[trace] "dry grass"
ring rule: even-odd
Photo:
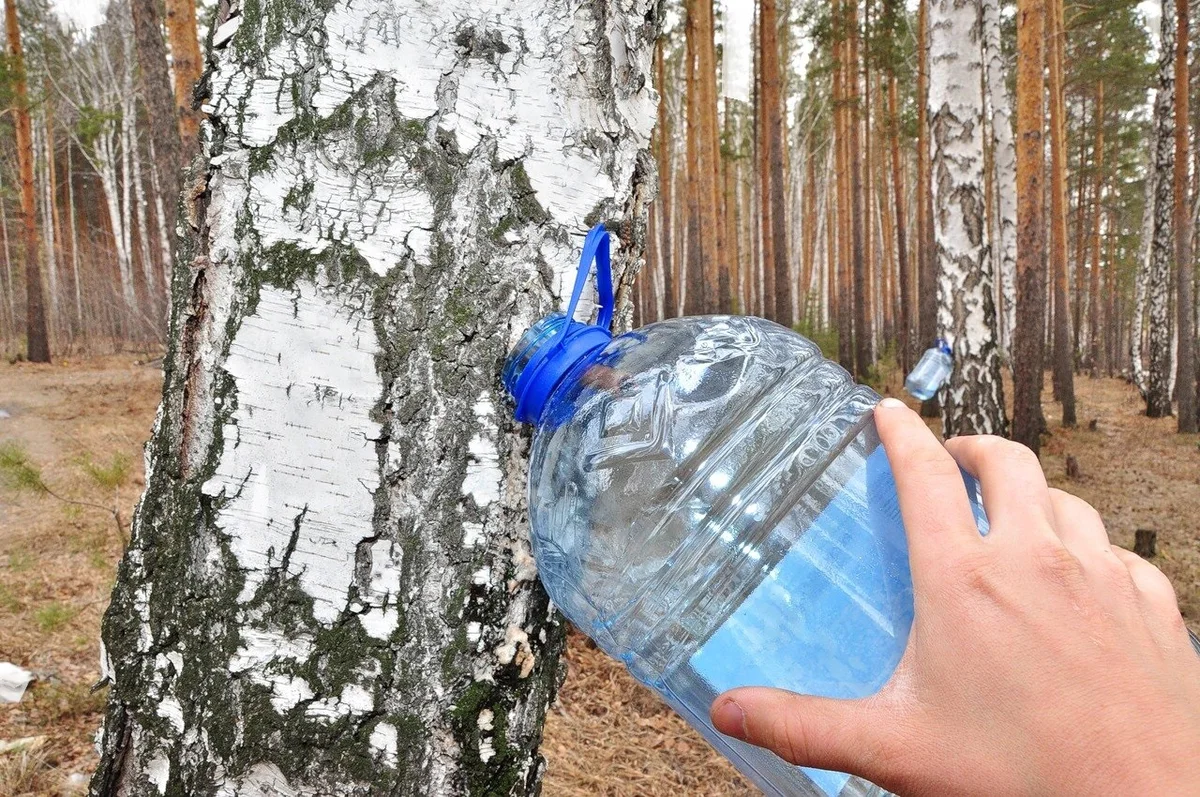
[[[94,766],[92,738],[101,718],[104,694],[89,691],[98,677],[98,627],[122,546],[112,516],[100,509],[67,505],[27,487],[16,489],[0,475],[0,658],[36,671],[40,679],[17,706],[0,707],[0,741],[45,734],[47,742],[34,752],[0,754],[0,796],[79,794],[79,778]],[[1043,461],[1051,483],[1081,495],[1101,510],[1115,543],[1130,546],[1136,528],[1157,529],[1160,550],[1156,563],[1174,580],[1190,625],[1200,625],[1200,437],[1174,435],[1174,419],[1144,419],[1136,392],[1120,381],[1078,379],[1080,429],[1060,430],[1056,405],[1045,405],[1053,432],[1044,449]],[[695,795],[741,795],[754,791],[701,738],[582,636],[573,633],[568,649],[568,679],[548,720],[544,750],[550,765],[545,791],[548,797]],[[160,387],[157,368],[137,365],[129,355],[52,366],[0,365],[0,407],[13,415],[0,420],[0,445],[15,445],[48,486],[68,498],[120,509],[125,526],[142,481],[141,446],[150,429]],[[1068,453],[1079,462],[1081,477],[1069,481],[1064,464]],[[894,378],[884,389],[897,393]]]
[[[160,371],[135,364],[136,354],[45,366],[22,364],[0,366],[0,408],[11,415],[0,420],[0,596],[0,660],[12,661],[39,676],[19,705],[0,707],[0,740],[46,735],[46,742],[37,752],[0,754],[0,795],[80,794],[80,776],[89,774],[95,763],[92,740],[101,719],[105,693],[91,691],[99,676],[98,630],[123,544],[111,510],[118,510],[127,534],[129,514],[142,486],[142,446],[149,433],[159,393]],[[67,504],[38,487],[38,481],[65,499],[96,505]]]

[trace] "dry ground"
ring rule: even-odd
[[[161,380],[156,365],[138,364],[146,359],[128,355],[47,366],[0,365],[0,421],[0,658],[37,672],[39,679],[19,705],[0,707],[0,741],[45,734],[47,741],[35,755],[0,754],[0,796],[80,793],[80,780],[94,765],[91,738],[100,720],[104,694],[90,691],[98,676],[98,626],[122,545],[110,507],[119,510],[123,528],[142,484],[141,444],[149,433]],[[1059,430],[1057,406],[1047,402],[1046,411],[1054,433],[1044,448],[1043,462],[1051,483],[1081,495],[1102,511],[1114,542],[1129,547],[1136,528],[1156,529],[1160,550],[1156,562],[1174,580],[1190,625],[1200,626],[1200,437],[1174,435],[1174,419],[1144,419],[1136,391],[1118,380],[1078,379],[1080,429]],[[547,724],[545,750],[550,766],[545,792],[550,797],[750,794],[751,788],[678,719],[581,636],[573,635],[568,655],[568,679]],[[101,508],[78,506],[1,481],[13,475],[14,452],[23,452],[49,488],[70,499],[98,504]],[[1068,480],[1064,469],[1067,454],[1079,461],[1080,477]]]

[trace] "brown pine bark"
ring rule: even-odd
[[[1104,164],[1105,160],[1104,121],[1104,83],[1101,79],[1097,85],[1096,114],[1096,132],[1094,149],[1095,173],[1092,192],[1093,198],[1092,221],[1090,254],[1091,258],[1089,278],[1088,337],[1089,367],[1092,377],[1098,376],[1098,364],[1101,349],[1099,332],[1102,309],[1100,290],[1101,236],[1101,226]]]
[[[848,141],[851,178],[851,236],[853,272],[853,289],[855,344],[855,376],[861,380],[868,374],[871,364],[872,320],[870,316],[869,297],[870,287],[865,239],[867,232],[864,210],[865,197],[860,126],[860,110],[859,75],[860,53],[857,7],[857,0],[850,0],[845,6],[847,10],[846,20],[849,49],[847,76],[847,101],[849,116],[849,132]]]
[[[25,264],[26,286],[26,315],[27,357],[30,362],[46,363],[51,362],[40,261],[40,242],[36,222],[33,140],[22,43],[17,11],[17,0],[5,0],[6,33],[12,74],[15,109],[16,144],[20,187],[23,254]]]
[[[725,231],[720,212],[721,203],[720,180],[720,152],[717,122],[716,69],[712,0],[690,0],[687,13],[696,15],[695,40],[696,49],[697,111],[699,131],[698,153],[699,157],[699,213],[701,252],[705,285],[704,313],[726,312],[729,304],[729,275],[724,250]]]
[[[181,156],[189,161],[199,150],[199,127],[201,116],[193,100],[193,89],[202,76],[203,62],[198,41],[195,0],[166,0],[166,24],[171,51],[174,82],[174,94],[178,111],[178,127],[181,144]]]
[[[785,326],[793,326],[792,283],[787,243],[786,212],[785,159],[783,137],[780,48],[775,0],[759,0],[759,24],[762,89],[760,97],[765,149],[764,200],[771,207],[763,219],[768,223],[764,233],[764,251],[770,254],[764,261],[764,270],[773,273],[772,289],[768,294],[768,302],[773,297],[773,320]],[[769,249],[765,242],[769,237]]]
[[[1020,0],[1017,11],[1017,115],[1016,126],[1017,184],[1017,315],[1013,341],[1014,390],[1013,439],[1039,452],[1042,421],[1040,399],[1045,341],[1045,264],[1046,252],[1044,170],[1044,76],[1045,0]]]
[[[1049,0],[1047,19],[1047,55],[1050,62],[1049,81],[1051,156],[1051,243],[1050,256],[1055,277],[1054,308],[1054,371],[1058,397],[1063,407],[1062,424],[1067,427],[1076,426],[1072,346],[1069,314],[1067,262],[1065,117],[1063,83],[1063,49],[1062,0]]]
[[[1073,230],[1074,234],[1074,289],[1071,314],[1072,325],[1073,357],[1081,360],[1084,351],[1083,330],[1087,277],[1086,265],[1089,261],[1091,240],[1087,232],[1090,228],[1088,214],[1090,184],[1085,178],[1088,162],[1087,142],[1089,137],[1081,132],[1078,159],[1078,175],[1076,179],[1076,201]],[[1071,184],[1069,174],[1065,179],[1068,186]],[[1067,122],[1065,112],[1063,118],[1064,130]],[[1069,216],[1069,204],[1064,212]],[[1065,195],[1071,195],[1068,187]],[[1068,247],[1068,259],[1072,249]],[[1086,114],[1086,99],[1084,103]]]
[[[910,339],[911,309],[911,277],[909,271],[907,229],[906,197],[903,162],[901,153],[899,131],[900,125],[897,81],[894,74],[890,74],[888,80],[888,119],[891,156],[893,207],[895,222],[898,281],[898,343],[901,368],[906,374],[911,365],[913,356]]]
[[[816,169],[816,151],[810,139],[806,160],[805,191],[803,201],[804,211],[802,245],[802,263],[800,283],[798,287],[800,294],[800,320],[807,320],[811,300],[808,292],[812,284],[816,258],[817,232]]]
[[[657,115],[657,151],[660,218],[659,235],[660,267],[662,271],[663,313],[666,318],[675,318],[678,314],[673,267],[673,250],[672,221],[674,205],[672,200],[671,179],[672,160],[671,155],[671,134],[666,102],[666,83],[664,39],[660,37],[655,52],[655,67],[659,96]]]
[[[723,266],[726,270],[727,278],[727,287],[723,296],[722,313],[745,313],[745,306],[740,294],[741,267],[739,238],[736,219],[737,215],[737,194],[738,174],[740,160],[736,152],[727,155],[723,152],[720,162],[723,188],[721,214],[723,219],[724,239],[724,255]],[[736,135],[733,110],[730,98],[725,98],[725,114],[724,137],[732,145]]]
[[[178,109],[168,73],[168,59],[162,31],[163,27],[157,0],[130,0],[137,54],[140,92],[148,113],[150,133],[162,191],[166,230],[175,231],[177,207],[180,193],[180,177],[183,149],[179,133]]]
[[[756,145],[758,181],[758,237],[760,248],[759,266],[762,270],[761,288],[762,294],[763,316],[771,320],[778,320],[776,297],[777,293],[772,213],[774,209],[771,193],[770,101],[768,96],[767,73],[771,61],[766,44],[767,36],[765,17],[766,11],[764,1],[758,3],[756,63],[757,70],[756,115],[757,132]]]
[[[1189,58],[1189,2],[1176,2],[1175,115],[1174,214],[1175,252],[1176,256],[1177,362],[1176,396],[1178,403],[1177,429],[1181,433],[1194,433],[1198,430],[1195,334],[1194,295],[1195,265],[1193,261],[1189,174]]]
[[[851,260],[851,232],[852,228],[850,205],[851,183],[849,171],[847,75],[848,71],[848,51],[845,21],[845,8],[847,0],[838,0],[834,13],[834,65],[833,82],[837,176],[837,258],[834,265],[837,275],[837,303],[838,361],[848,372],[854,370],[854,328],[852,311]]]
[[[928,117],[928,0],[919,0],[918,12],[917,51],[918,75],[917,87],[918,101],[917,179],[919,299],[919,341],[918,348],[932,346],[938,334],[937,323],[937,283],[936,262],[934,258],[929,124]],[[935,397],[922,403],[921,414],[925,417],[940,417],[939,400]]]
[[[689,6],[685,26],[685,46],[687,63],[686,82],[686,150],[687,212],[685,244],[686,250],[686,292],[684,298],[684,315],[703,315],[706,311],[706,271],[703,253],[701,205],[703,165],[701,161],[700,98],[698,67],[698,19]]]

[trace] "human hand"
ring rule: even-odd
[[[1112,546],[1099,514],[1083,500],[1048,487],[1038,460],[1026,447],[996,437],[960,437],[941,445],[919,417],[897,400],[885,400],[876,411],[877,427],[897,482],[900,507],[907,533],[914,590],[915,617],[907,650],[892,678],[878,694],[861,700],[834,700],[760,687],[734,689],[713,701],[712,722],[723,733],[768,748],[791,763],[852,773],[900,794],[977,795],[1069,794],[1170,795],[1200,794],[1200,658],[1194,653],[1169,580],[1156,568],[1130,552]],[[991,532],[979,536],[958,465],[979,479]]]

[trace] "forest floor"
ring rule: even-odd
[[[33,671],[38,678],[18,705],[0,705],[0,741],[45,736],[32,751],[0,753],[0,796],[82,794],[96,758],[91,745],[102,715],[105,692],[91,692],[99,677],[98,631],[133,506],[142,487],[142,446],[149,433],[161,389],[158,363],[145,356],[127,355],[63,362],[52,366],[0,365],[0,659]],[[1136,390],[1120,380],[1077,378],[1080,428],[1060,430],[1058,405],[1046,402],[1047,419],[1054,432],[1043,448],[1043,463],[1050,483],[1080,495],[1100,509],[1115,543],[1129,548],[1139,527],[1158,531],[1158,565],[1173,579],[1190,626],[1200,628],[1200,437],[1175,435],[1175,419],[1146,419]],[[682,721],[579,634],[572,635],[568,653],[568,677],[548,720],[544,750],[550,765],[544,792],[548,797],[571,797],[747,794],[754,791]],[[39,479],[59,496],[97,506],[70,505],[30,486]],[[1078,462],[1079,476],[1068,479],[1065,465],[1068,454]]]

